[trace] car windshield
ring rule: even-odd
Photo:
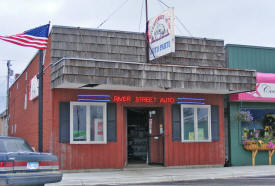
[[[0,139],[0,152],[33,152],[33,151],[27,143],[22,139],[10,139],[6,138],[8,139]]]

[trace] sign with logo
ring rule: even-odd
[[[169,8],[169,9],[158,16],[155,17],[149,20],[148,24],[148,28],[149,46],[150,46],[149,51],[149,56],[150,60],[152,60],[168,54],[174,52],[175,52],[175,41],[174,20],[174,10],[173,8]]]
[[[257,79],[256,89],[255,91],[242,93],[236,94],[231,95],[230,100],[233,101],[275,101],[275,74],[267,73],[257,73],[257,76],[256,81]]]
[[[38,98],[38,88],[39,82],[36,74],[31,80],[30,83],[29,96],[29,100],[32,100],[36,98],[37,96]]]
[[[257,91],[254,93],[257,93],[253,95],[255,96],[258,96],[266,98],[275,98],[275,84],[273,83],[259,83],[257,86]]]

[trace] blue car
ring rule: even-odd
[[[25,140],[21,138],[12,137],[4,136],[0,136],[0,185],[43,185],[47,183],[53,183],[58,182],[62,180],[62,174],[59,170],[58,160],[56,156],[49,153],[45,153],[35,152],[33,150]]]

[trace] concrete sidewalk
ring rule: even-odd
[[[275,175],[275,165],[267,165],[263,166],[254,166],[231,167],[209,168],[189,168],[171,167],[152,167],[154,166],[143,168],[128,168],[116,170],[93,170],[89,172],[73,173],[63,173],[63,180],[59,183],[51,184],[47,184],[48,186],[55,185],[105,185],[128,184],[145,183],[164,182],[205,179],[220,179],[224,178],[245,177],[268,176]]]

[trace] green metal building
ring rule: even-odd
[[[228,108],[229,117],[228,124],[229,135],[228,138],[228,156],[230,163],[231,161],[232,166],[251,165],[251,151],[245,150],[242,143],[243,141],[243,131],[245,127],[249,127],[249,130],[254,129],[261,131],[262,129],[261,123],[263,119],[262,116],[267,113],[275,113],[275,102],[269,101],[270,102],[255,101],[251,102],[245,101],[229,101]],[[225,46],[227,64],[229,68],[249,69],[264,73],[275,73],[275,48],[263,47],[249,46],[229,44]],[[248,110],[252,112],[252,116],[254,113],[254,121],[248,125],[238,121],[235,118],[235,114],[242,110]],[[268,165],[268,151],[259,151],[256,157],[255,161],[256,165]],[[272,164],[275,164],[275,155],[272,159]]]

